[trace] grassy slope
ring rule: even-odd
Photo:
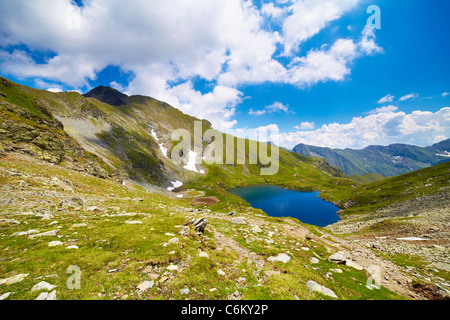
[[[24,281],[11,285],[0,285],[0,294],[14,292],[9,299],[34,299],[40,294],[29,290],[40,281],[46,281],[57,286],[57,299],[224,299],[238,289],[244,299],[293,299],[296,295],[301,299],[330,299],[325,296],[310,292],[305,285],[308,280],[313,280],[329,287],[342,299],[401,299],[397,295],[384,288],[380,290],[370,290],[365,287],[367,276],[362,272],[346,266],[339,266],[344,273],[333,275],[333,282],[325,278],[325,272],[337,266],[326,259],[330,253],[322,243],[299,238],[281,232],[284,224],[280,219],[259,215],[258,219],[264,223],[263,232],[256,237],[249,231],[250,225],[233,225],[226,218],[226,211],[214,210],[189,213],[185,210],[191,206],[188,201],[170,199],[160,195],[150,194],[140,188],[127,188],[111,180],[97,178],[46,164],[8,158],[0,159],[0,198],[13,200],[0,208],[0,216],[3,220],[0,224],[0,280],[21,273],[30,274]],[[238,251],[225,247],[214,236],[215,231],[234,239],[243,249],[257,254],[250,257],[263,259],[281,252],[289,252],[292,258],[288,264],[267,262],[259,275],[255,275],[256,265],[247,261]],[[209,222],[205,234],[201,237],[192,232],[187,238],[177,235],[180,226],[191,218],[207,214]],[[87,206],[79,211],[58,210],[59,200],[74,196],[83,197]],[[66,269],[71,265],[79,266],[82,272],[80,290],[69,290],[65,284],[69,276]],[[58,237],[46,237],[29,239],[25,236],[11,236],[16,232],[25,231],[38,228],[41,232],[59,229]],[[135,287],[144,281],[150,280],[148,272],[158,275],[153,288],[140,295]],[[71,184],[75,191],[64,191],[51,183],[54,177]],[[33,215],[22,215],[26,212],[45,212],[53,214],[49,221]],[[179,244],[161,245],[174,237],[165,233],[173,233],[180,239]],[[262,241],[270,230],[274,232],[272,245]],[[47,243],[57,240],[64,242],[63,246],[48,248]],[[178,272],[166,270],[170,264],[176,264],[182,269]],[[261,273],[268,270],[275,271],[279,274],[264,278]],[[321,257],[320,262],[312,267],[309,261],[310,257]],[[317,235],[326,234],[325,229],[309,227]],[[239,217],[256,218],[253,212],[239,213]],[[190,289],[189,296],[182,296],[178,291],[186,287]],[[143,224],[129,225],[124,222],[137,219]],[[92,205],[98,206],[100,211],[89,211],[85,208]],[[207,252],[210,258],[198,257],[199,250]],[[80,248],[73,251],[65,248],[74,243]],[[73,224],[86,223],[84,227],[73,227]],[[123,212],[134,213],[129,216],[118,216]],[[301,246],[310,247],[309,251],[299,250]],[[238,278],[246,278],[245,283],[238,283]],[[219,268],[225,272],[225,276],[218,275]]]
[[[360,185],[355,188],[349,199],[357,204],[346,210],[343,214],[357,214],[374,212],[378,209],[394,203],[438,192],[441,188],[449,186],[450,170],[450,163],[448,162],[431,167],[387,179],[366,185]]]
[[[363,175],[353,175],[349,176],[349,178],[355,181],[362,183],[371,183],[379,181],[386,179],[386,177],[382,175],[374,173],[366,173]]]

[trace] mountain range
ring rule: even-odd
[[[363,149],[358,150],[352,149],[336,149],[300,144],[294,147],[293,151],[300,154],[311,157],[319,157],[323,158],[331,165],[339,168],[345,172],[348,176],[364,176],[369,179],[378,180],[382,179],[382,176],[390,177],[406,173],[428,167],[450,160],[450,139],[448,139],[428,147],[424,147],[402,144],[394,144],[387,146],[369,146]]]
[[[327,191],[341,187],[346,191],[354,181],[349,180],[341,170],[331,166],[322,159],[312,159],[284,149],[279,150],[280,164],[278,174],[271,176],[261,176],[260,171],[262,164],[249,164],[249,147],[246,148],[246,164],[225,165],[205,163],[188,167],[175,165],[171,158],[171,152],[176,143],[171,142],[171,134],[178,129],[184,129],[194,137],[194,123],[201,120],[203,132],[211,128],[211,124],[207,121],[187,115],[166,103],[149,97],[138,95],[128,96],[110,87],[98,87],[83,95],[76,92],[67,92],[55,93],[44,90],[40,90],[14,83],[4,78],[0,78],[0,107],[1,113],[0,136],[3,149],[7,152],[16,152],[25,153],[46,161],[80,171],[89,172],[101,177],[111,177],[123,182],[128,181],[138,183],[153,190],[163,191],[190,187],[208,191],[260,183],[272,183],[277,185],[306,190],[321,190],[325,198]],[[247,147],[250,141],[233,137],[234,149],[224,147],[224,160],[231,151],[236,155],[236,148],[240,139]]]

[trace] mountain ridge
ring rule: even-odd
[[[354,175],[375,174],[379,174],[389,177],[398,175],[435,165],[450,160],[450,139],[448,139],[427,147],[422,147],[405,144],[393,144],[386,146],[374,145],[368,146],[363,149],[335,149],[324,147],[320,147],[303,144],[299,144],[292,149],[295,152],[306,156],[323,158],[332,165],[337,167],[344,171],[348,176]]]

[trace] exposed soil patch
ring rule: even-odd
[[[213,196],[209,197],[203,197],[195,198],[193,201],[194,204],[199,204],[204,205],[202,204],[211,205],[217,204],[220,200],[217,198]]]

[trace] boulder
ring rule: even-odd
[[[334,292],[330,289],[317,283],[317,282],[311,280],[307,282],[307,286],[311,291],[318,292],[327,296],[334,298],[338,298]]]
[[[183,226],[179,232],[178,233],[183,236],[188,236],[190,232],[190,228],[187,226]]]
[[[29,239],[33,239],[39,237],[54,236],[58,235],[56,234],[61,230],[57,229],[55,230],[49,231],[37,234],[33,234],[28,236]]]
[[[332,262],[339,264],[346,264],[347,259],[346,258],[342,253],[338,252],[333,254],[329,257],[329,261]]]
[[[140,293],[142,293],[152,288],[154,284],[154,281],[146,281],[142,283],[137,286],[138,290],[139,288]]]
[[[283,262],[284,263],[288,263],[290,261],[291,257],[288,255],[284,253],[282,253],[275,256],[269,257],[267,260],[272,262],[277,261]]]
[[[22,281],[30,274],[19,274],[14,276],[13,276],[9,278],[4,279],[0,279],[0,284],[4,284],[9,285],[17,283]]]
[[[190,292],[191,291],[187,288],[183,289],[182,289],[179,291],[181,295],[188,295]]]
[[[192,222],[192,223],[194,227],[196,232],[200,233],[204,233],[205,228],[208,222],[209,221],[205,218],[200,218],[196,220]]]
[[[239,217],[231,219],[231,221],[230,222],[234,224],[245,224],[247,223],[245,218],[243,217]]]
[[[45,281],[42,281],[40,282],[34,286],[33,287],[31,290],[31,292],[37,291],[41,291],[45,290],[46,291],[50,291],[57,287],[55,285],[50,284]]]
[[[254,226],[251,230],[251,232],[256,233],[261,233],[262,231],[262,229],[258,226]]]

